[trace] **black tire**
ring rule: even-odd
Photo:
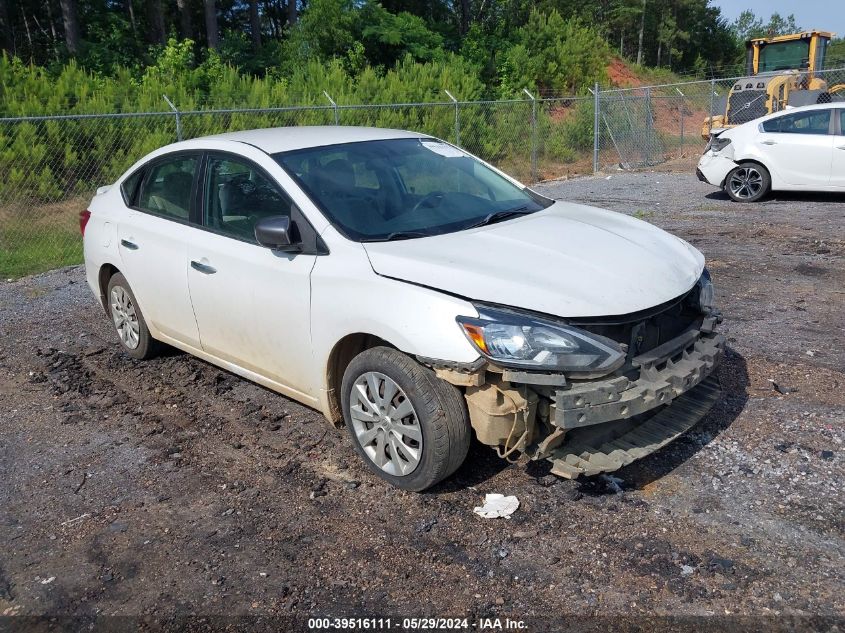
[[[458,388],[436,377],[433,371],[421,365],[403,353],[389,347],[377,347],[362,352],[351,361],[343,375],[341,399],[345,422],[356,451],[373,472],[396,487],[411,491],[422,491],[445,479],[456,471],[466,458],[471,438],[471,432],[465,400]],[[389,377],[405,394],[413,407],[423,437],[419,460],[413,471],[403,475],[393,475],[380,468],[365,451],[353,425],[351,405],[356,382],[369,372],[374,372]]]
[[[757,202],[769,193],[771,186],[771,178],[767,169],[758,163],[748,162],[743,162],[729,172],[725,179],[724,190],[731,199],[737,202],[744,203]]]
[[[162,344],[151,336],[139,305],[131,288],[123,275],[118,272],[110,278],[106,293],[106,307],[113,324],[122,348],[131,357],[141,360],[152,358],[160,353]],[[137,345],[133,346],[125,341],[123,336],[117,327],[117,321],[115,315],[115,308],[113,304],[113,292],[118,289],[127,295],[137,320],[138,331],[137,336]]]

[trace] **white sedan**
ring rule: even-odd
[[[396,486],[420,491],[451,475],[464,461],[472,434],[507,458],[550,459],[553,472],[569,478],[614,470],[667,444],[703,416],[719,392],[710,375],[722,354],[724,338],[715,331],[721,317],[713,307],[713,290],[701,253],[687,243],[651,225],[622,214],[547,199],[455,146],[419,133],[351,127],[297,128],[242,131],[165,146],[140,160],[111,187],[102,187],[81,219],[88,284],[113,323],[121,345],[129,356],[146,360],[166,343],[322,411],[331,422],[347,427],[355,449],[371,470]]]
[[[715,130],[698,165],[697,174],[700,180],[721,188],[736,202],[756,202],[770,191],[834,191],[845,192],[845,101],[826,104],[790,108],[724,131]]]

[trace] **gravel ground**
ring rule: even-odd
[[[731,348],[719,373],[724,395],[710,414],[690,432],[664,450],[617,473],[624,493],[614,492],[604,480],[559,481],[541,464],[507,464],[477,444],[457,476],[424,495],[393,490],[372,477],[357,461],[345,433],[329,426],[316,412],[179,352],[139,363],[123,356],[78,267],[0,284],[0,615],[135,615],[174,620],[196,616],[388,615],[526,617],[538,627],[553,615],[713,616],[772,616],[768,628],[798,616],[796,628],[824,628],[845,615],[844,524],[845,426],[845,199],[826,196],[779,196],[759,205],[736,205],[686,174],[622,174],[543,184],[545,194],[638,215],[691,241],[707,255]],[[516,495],[522,504],[511,519],[483,520],[471,512],[488,491]]]

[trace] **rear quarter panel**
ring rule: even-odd
[[[88,210],[92,213],[86,226],[83,242],[83,246],[86,280],[94,295],[102,303],[103,298],[99,283],[99,271],[105,264],[111,264],[120,270],[120,257],[118,246],[117,228],[123,207],[123,200],[118,187],[115,185],[106,192],[95,196],[89,205]]]

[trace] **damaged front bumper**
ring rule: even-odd
[[[592,381],[573,385],[568,389],[557,391],[555,395],[553,422],[557,427],[565,430],[633,417],[668,403],[697,385],[710,375],[721,359],[724,351],[725,338],[713,330],[715,319],[705,320],[700,329],[692,329],[656,348],[632,359],[633,367],[639,369],[639,376],[635,381],[623,376],[601,381]]]
[[[672,338],[642,353],[630,352],[626,364],[610,377],[582,379],[556,374],[516,371],[494,366],[482,360],[472,365],[460,365],[424,358],[418,360],[434,369],[438,377],[462,388],[466,398],[470,421],[479,441],[496,449],[500,456],[510,460],[522,454],[533,460],[547,459],[553,463],[552,473],[568,478],[614,471],[661,448],[697,423],[717,400],[720,392],[718,383],[712,374],[724,355],[725,338],[715,330],[722,317],[714,311],[693,321]]]
[[[633,380],[623,377],[574,385],[569,389],[557,391],[550,420],[558,429],[554,432],[560,439],[541,456],[553,462],[552,473],[568,478],[614,471],[661,448],[689,429],[705,416],[718,398],[720,391],[718,381],[711,375],[724,355],[725,338],[714,330],[716,319],[709,316],[698,329],[693,329],[649,352],[634,358],[632,364],[639,369],[639,378]]]

